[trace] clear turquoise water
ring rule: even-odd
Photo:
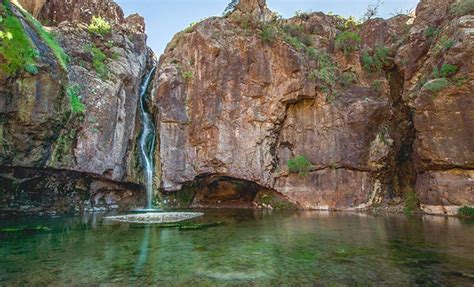
[[[0,228],[13,227],[42,227],[37,230],[26,229],[18,232],[0,232],[0,285],[14,285],[29,286],[36,285],[85,286],[96,285],[223,286],[273,286],[277,285],[296,286],[306,285],[329,286],[474,286],[474,225],[451,218],[435,217],[374,216],[363,214],[304,212],[287,213],[236,210],[232,211],[207,211],[205,216],[193,222],[210,223],[222,221],[221,225],[200,230],[184,230],[107,222],[100,215],[68,218],[28,218],[12,220],[0,220]]]

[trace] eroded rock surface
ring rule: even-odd
[[[400,15],[387,20],[373,19],[359,25],[348,20],[319,13],[305,14],[286,20],[278,20],[268,13],[264,1],[242,1],[232,13],[222,18],[209,18],[176,35],[161,58],[155,84],[154,104],[160,145],[157,158],[161,164],[156,171],[161,177],[161,187],[168,192],[177,191],[203,174],[219,174],[254,182],[285,195],[307,209],[354,209],[365,208],[416,192],[422,205],[472,205],[472,164],[473,154],[472,73],[472,15],[454,14],[450,1],[423,1],[418,5],[416,18]],[[421,79],[430,80],[435,66],[440,71],[448,63],[456,66],[456,71],[447,77],[449,86],[436,94],[419,85]],[[313,165],[306,175],[288,172],[287,161],[301,154]],[[361,41],[344,54],[338,38],[343,33],[354,33],[361,36]],[[379,57],[379,62],[368,62],[367,55],[373,60]],[[466,171],[460,176],[459,169]]]
[[[119,6],[112,1],[107,0],[95,1],[20,1],[34,14],[38,5],[43,5],[38,14],[39,19],[46,25],[54,25],[49,28],[69,58],[66,70],[60,63],[52,49],[42,38],[38,30],[30,20],[18,14],[25,28],[39,52],[38,65],[38,72],[34,74],[23,72],[12,75],[1,74],[0,103],[0,137],[2,144],[0,148],[0,165],[11,167],[28,167],[40,169],[61,169],[93,175],[93,180],[140,183],[142,179],[136,144],[140,125],[138,112],[139,88],[142,78],[150,67],[153,54],[146,44],[143,18],[137,15],[133,15],[125,19]],[[92,34],[87,28],[92,15],[100,15],[113,26],[111,32],[104,35]],[[82,111],[75,111],[72,103],[72,97],[77,97],[84,107]],[[141,194],[137,194],[136,199],[138,203],[143,199]]]

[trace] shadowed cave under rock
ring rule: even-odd
[[[192,181],[185,184],[181,190],[174,192],[169,192],[165,193],[166,202],[170,207],[191,208],[260,208],[283,209],[293,209],[297,207],[297,204],[290,202],[287,197],[271,189],[261,186],[254,182],[242,179],[232,177],[222,174],[203,174],[198,176]]]

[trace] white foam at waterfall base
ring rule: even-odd
[[[109,216],[104,219],[119,222],[138,223],[147,224],[170,223],[177,222],[194,218],[204,215],[204,213],[194,212],[164,212],[160,213],[151,213],[133,214],[114,216]]]

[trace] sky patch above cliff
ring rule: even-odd
[[[231,0],[119,0],[115,0],[123,9],[126,14],[138,13],[145,17],[148,37],[148,44],[158,55],[162,53],[173,36],[173,35],[189,26],[193,22],[199,21],[211,16],[220,16],[230,1]],[[375,0],[305,0],[266,0],[270,9],[279,13],[285,18],[293,17],[296,10],[307,11],[321,11],[326,13],[330,12],[347,17],[350,16],[362,17],[368,6],[375,3]],[[395,11],[405,11],[415,8],[419,0],[385,0],[383,4],[379,9],[379,16],[386,18],[391,17]]]

